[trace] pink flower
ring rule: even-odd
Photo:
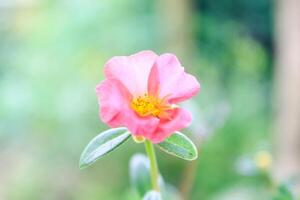
[[[117,56],[110,59],[105,65],[105,73],[106,79],[96,86],[96,90],[100,107],[100,116],[102,121],[113,127],[126,126],[134,136],[142,136],[150,140],[155,144],[162,141],[176,131],[186,127],[191,123],[191,115],[187,110],[180,108],[177,104],[194,96],[200,90],[200,85],[194,76],[186,73],[175,55],[169,54],[157,55],[151,51],[143,51],[128,57],[124,56]]]

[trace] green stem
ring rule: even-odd
[[[146,152],[150,161],[150,164],[151,178],[153,190],[158,191],[159,191],[158,179],[158,175],[159,175],[157,163],[156,158],[156,156],[153,144],[150,141],[146,140],[145,142],[145,146]]]

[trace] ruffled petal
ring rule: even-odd
[[[169,95],[168,99],[170,103],[178,103],[185,100],[190,98],[196,94],[200,89],[200,85],[195,77],[185,72],[183,68],[175,55],[169,54],[163,54],[157,59],[153,67],[158,69],[152,69],[149,78],[148,82],[152,81],[151,89],[159,88],[160,96],[163,97]],[[148,89],[149,91],[149,86]]]
[[[126,117],[124,119],[124,126],[126,126],[133,135],[138,136],[142,136],[148,139],[150,139],[150,137],[154,132],[156,130],[159,123],[159,119],[151,116],[149,117],[139,117],[134,111],[130,110],[129,109],[126,113]]]
[[[96,90],[100,107],[100,118],[111,127],[116,127],[123,126],[127,127],[132,134],[137,135],[141,135],[147,137],[153,133],[156,129],[159,123],[159,119],[154,117],[150,117],[144,118],[138,116],[130,107],[130,101],[132,97],[128,90],[125,88],[121,82],[115,79],[107,79],[97,85]]]
[[[150,71],[155,61],[158,56],[154,52],[150,51],[142,51],[138,53],[128,57],[124,56],[117,56],[110,59],[105,65],[105,74],[107,78],[111,78],[119,80],[129,91],[132,95],[137,96],[145,94],[147,91],[147,84]]]
[[[107,62],[105,66],[105,75],[107,79],[100,83],[96,88],[98,98],[100,107],[100,116],[103,122],[107,123],[110,127],[116,127],[123,126],[127,127],[132,134],[138,136],[143,136],[155,143],[162,141],[176,131],[186,127],[191,123],[191,114],[182,108],[176,108],[166,111],[167,117],[155,117],[150,115],[146,117],[139,116],[130,106],[132,99],[141,95],[148,94],[166,101],[171,104],[180,102],[189,98],[196,94],[200,90],[200,85],[194,76],[186,73],[177,58],[171,54],[165,54],[158,56],[154,53],[150,51],[143,51],[128,57],[122,56],[114,57]]]
[[[164,119],[166,120],[160,120],[160,122],[157,128],[154,132],[149,138],[153,143],[157,143],[161,142],[171,135],[176,131],[178,131],[186,127],[191,123],[192,119],[191,115],[187,110],[179,108],[178,108],[173,111],[173,112],[170,120]]]
[[[106,79],[96,86],[96,93],[98,98],[98,102],[100,107],[99,113],[102,120],[104,122],[113,127],[115,127],[121,125],[123,120],[123,115],[124,111],[129,109],[128,108],[129,102],[132,97],[128,90],[119,81],[115,79]]]

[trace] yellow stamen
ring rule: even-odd
[[[160,99],[160,98],[151,95],[145,94],[145,95],[134,98],[131,102],[131,108],[138,114],[143,117],[145,117],[151,115],[155,117],[166,116],[166,111],[174,109],[174,105],[170,104],[166,101],[167,97],[167,96]]]

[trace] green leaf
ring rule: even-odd
[[[162,142],[157,144],[159,148],[167,153],[178,157],[187,160],[195,160],[198,156],[197,148],[195,146],[191,140],[183,134],[179,132],[175,132],[175,133],[166,139]]]
[[[152,190],[152,191],[147,192],[143,199],[144,200],[162,200],[161,195],[159,192],[155,191]]]
[[[292,194],[288,188],[287,186],[283,185],[281,185],[278,189],[276,196],[272,199],[275,200],[294,200],[294,198]]]
[[[87,146],[85,148],[82,154],[81,155],[79,164],[81,169],[88,167],[103,156],[110,152],[129,139],[130,135],[130,134],[126,128],[122,127],[120,128],[115,128],[107,130],[101,133],[91,140]]]
[[[137,192],[139,196],[140,197],[144,197],[146,193],[150,191],[152,188],[151,177],[150,166],[150,162],[147,156],[143,154],[140,153],[134,154],[130,160],[130,167],[129,165],[130,173],[131,183],[134,188]],[[159,173],[158,183],[161,190],[162,191],[164,191],[165,185],[164,181],[161,175]]]
[[[149,159],[143,154],[136,154],[131,158],[130,163],[130,173],[131,183],[141,197],[142,197],[151,189],[151,185],[150,166]]]

